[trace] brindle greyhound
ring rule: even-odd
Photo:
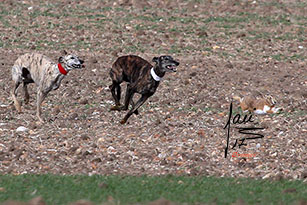
[[[156,90],[159,85],[160,81],[166,72],[176,72],[176,68],[180,63],[176,61],[170,56],[165,56],[155,57],[151,60],[156,64],[153,66],[147,61],[138,56],[130,55],[120,57],[115,61],[110,72],[110,76],[113,82],[110,87],[112,95],[115,101],[115,106],[112,107],[111,110],[127,110],[130,103],[132,106],[132,108],[120,122],[122,124],[126,123],[128,119],[133,113],[138,114],[138,109],[148,98],[154,94]],[[121,107],[120,101],[121,93],[121,89],[120,84],[124,81],[128,82],[127,87],[124,105]],[[132,99],[135,93],[141,94],[140,98],[135,105]]]
[[[12,78],[14,82],[14,86],[11,94],[17,111],[21,113],[21,107],[19,102],[17,99],[17,89],[22,82],[25,96],[25,103],[27,104],[29,101],[29,94],[26,86],[30,83],[35,83],[37,86],[37,116],[40,122],[43,122],[41,115],[41,104],[47,95],[51,90],[55,90],[59,88],[61,82],[65,76],[70,70],[75,69],[81,69],[82,65],[84,61],[80,60],[77,55],[67,55],[65,50],[65,56],[59,58],[59,62],[57,64],[52,62],[49,58],[41,54],[35,53],[28,53],[21,56],[17,59],[12,68]]]

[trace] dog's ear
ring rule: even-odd
[[[63,62],[63,57],[59,57],[58,61],[59,63],[63,63],[64,61]]]
[[[158,64],[159,63],[158,59],[160,59],[158,57],[154,57],[152,60],[152,62],[154,62]]]
[[[68,54],[66,50],[63,50],[59,53],[63,56],[64,56]]]

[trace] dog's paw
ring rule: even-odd
[[[118,105],[111,107],[110,110],[113,111],[120,111],[120,106],[116,106]]]
[[[121,124],[125,124],[127,120],[126,119],[122,119],[120,122]]]
[[[128,107],[125,107],[124,105],[122,106],[121,106],[118,108],[122,111],[124,111],[128,110]]]
[[[113,111],[114,110],[119,110],[119,106],[116,105],[112,107],[109,109]]]

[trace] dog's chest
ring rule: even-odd
[[[136,87],[135,85],[136,91],[137,93],[144,94],[151,94],[155,93],[156,90],[159,84],[159,82],[157,81],[152,80],[154,79],[142,79],[137,85]]]
[[[58,89],[62,80],[64,76],[63,74],[62,76],[58,70],[57,66],[55,64],[51,66],[45,68],[44,73],[44,75],[42,76],[44,83],[41,84],[44,88],[47,91],[54,90]]]

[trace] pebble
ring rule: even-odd
[[[21,126],[17,128],[16,131],[17,132],[25,132],[29,131],[29,129],[23,126]]]

